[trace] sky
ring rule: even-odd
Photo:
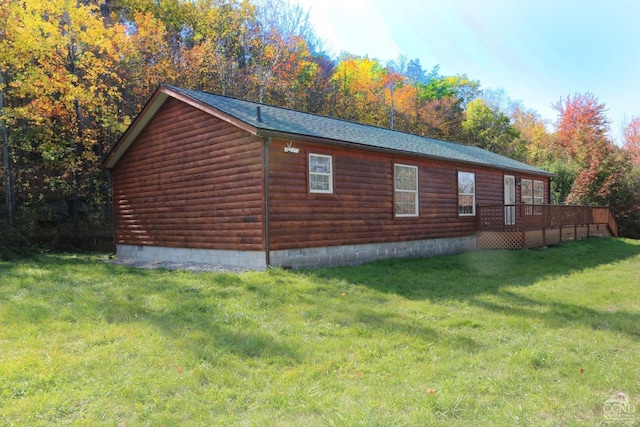
[[[428,71],[438,64],[442,75],[466,74],[470,79],[479,80],[483,89],[504,89],[510,98],[521,101],[525,107],[535,110],[552,125],[559,115],[551,106],[566,96],[591,92],[606,106],[613,138],[618,140],[623,125],[634,116],[640,116],[640,1],[634,0],[336,0],[291,0],[310,12],[310,20],[316,33],[323,41],[327,52],[336,56],[343,52],[375,58],[385,63],[403,54],[409,59],[418,58],[424,69]]]

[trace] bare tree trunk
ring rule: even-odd
[[[3,149],[3,165],[4,175],[5,193],[7,217],[10,225],[13,225],[14,221],[13,211],[12,194],[11,182],[10,163],[9,155],[8,138],[6,129],[6,125],[4,117],[4,93],[1,86],[5,83],[1,72],[0,74],[0,131],[2,135]]]
[[[75,159],[77,165],[74,165],[73,180],[72,213],[73,229],[76,234],[79,230],[79,216],[80,206],[79,189],[81,185],[81,178],[80,167],[83,149],[82,144],[82,115],[79,101],[76,97],[74,100],[74,109],[76,114],[77,130],[75,149],[77,159]],[[72,75],[77,76],[77,71],[76,67],[77,55],[76,37],[68,10],[64,12],[63,22],[67,24],[69,29],[68,64],[68,70]]]

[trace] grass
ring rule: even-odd
[[[237,274],[134,269],[102,262],[104,255],[49,254],[0,264],[0,425],[158,426],[265,425],[409,426],[436,425],[640,425],[640,387],[640,242],[622,239],[595,239],[548,249],[478,252],[427,259],[390,260],[357,267],[328,268],[305,271],[275,270]],[[631,400],[621,413],[605,410],[606,401],[621,391]]]

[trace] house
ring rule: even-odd
[[[259,269],[269,266],[298,267],[366,262],[384,258],[454,253],[476,248],[478,227],[477,210],[480,205],[549,204],[551,174],[527,164],[478,148],[312,114],[170,86],[160,86],[102,163],[110,171],[114,205],[114,235],[118,256],[151,261],[198,262]],[[506,206],[501,221],[509,225],[516,213]]]

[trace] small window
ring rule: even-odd
[[[333,193],[333,182],[332,161],[332,157],[328,155],[315,154],[309,153],[309,191],[313,193]]]
[[[418,168],[414,166],[396,164],[394,168],[394,208],[396,217],[411,217],[418,216]]]
[[[475,173],[465,172],[458,172],[458,212],[460,216],[475,216]]]

